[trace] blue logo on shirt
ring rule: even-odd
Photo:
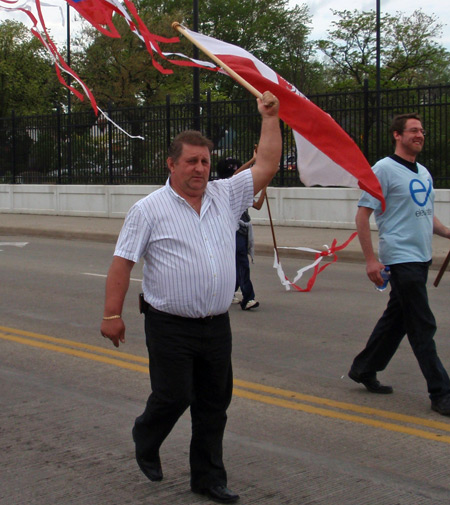
[[[413,179],[410,183],[410,191],[412,198],[416,204],[422,207],[426,205],[430,195],[432,188],[432,184],[430,179],[427,180],[428,184],[428,190],[425,185],[421,180],[417,179]]]

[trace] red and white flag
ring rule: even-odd
[[[240,47],[194,32],[183,27],[188,34],[260,92],[269,91],[276,95],[280,103],[279,117],[292,128],[297,147],[298,159],[297,165],[301,181],[307,186],[319,185],[330,186],[359,187],[381,201],[384,209],[384,199],[379,181],[373,172],[368,162],[357,145],[332,117],[310,101],[295,87],[250,53]]]

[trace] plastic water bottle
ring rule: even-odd
[[[380,292],[382,292],[386,289],[390,279],[391,274],[389,265],[388,267],[387,265],[380,273],[383,280],[383,284],[379,286],[375,285],[375,289]]]

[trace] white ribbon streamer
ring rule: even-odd
[[[285,274],[279,261],[276,249],[274,249],[274,263],[273,268],[275,268],[282,285],[286,288],[287,291],[291,289],[291,285],[295,284],[303,275],[307,271],[314,268],[321,262],[323,258],[331,252],[329,246],[325,245],[324,244],[324,248],[327,253],[326,255],[322,255],[323,251],[302,247],[278,247],[278,249],[288,249],[321,254],[313,263],[298,270],[296,275],[293,281],[290,281]]]

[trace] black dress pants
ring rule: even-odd
[[[364,349],[354,360],[352,370],[362,377],[369,377],[385,369],[406,334],[426,381],[430,398],[435,399],[450,393],[450,382],[449,377],[437,354],[434,336],[436,329],[436,322],[429,305],[426,283],[428,275],[429,263],[403,263],[390,265],[391,271],[391,290],[388,304],[382,316],[377,323]]]
[[[190,449],[191,486],[199,489],[213,485],[227,485],[227,476],[222,459],[222,442],[227,419],[226,411],[231,401],[233,384],[231,358],[231,330],[228,313],[211,318],[199,319],[184,318],[150,310],[146,312],[145,324],[146,340],[150,362],[150,377],[152,392],[148,399],[144,413],[136,419],[133,431],[137,454],[145,459],[154,459],[161,445],[185,410],[190,406],[192,425],[192,433]]]

